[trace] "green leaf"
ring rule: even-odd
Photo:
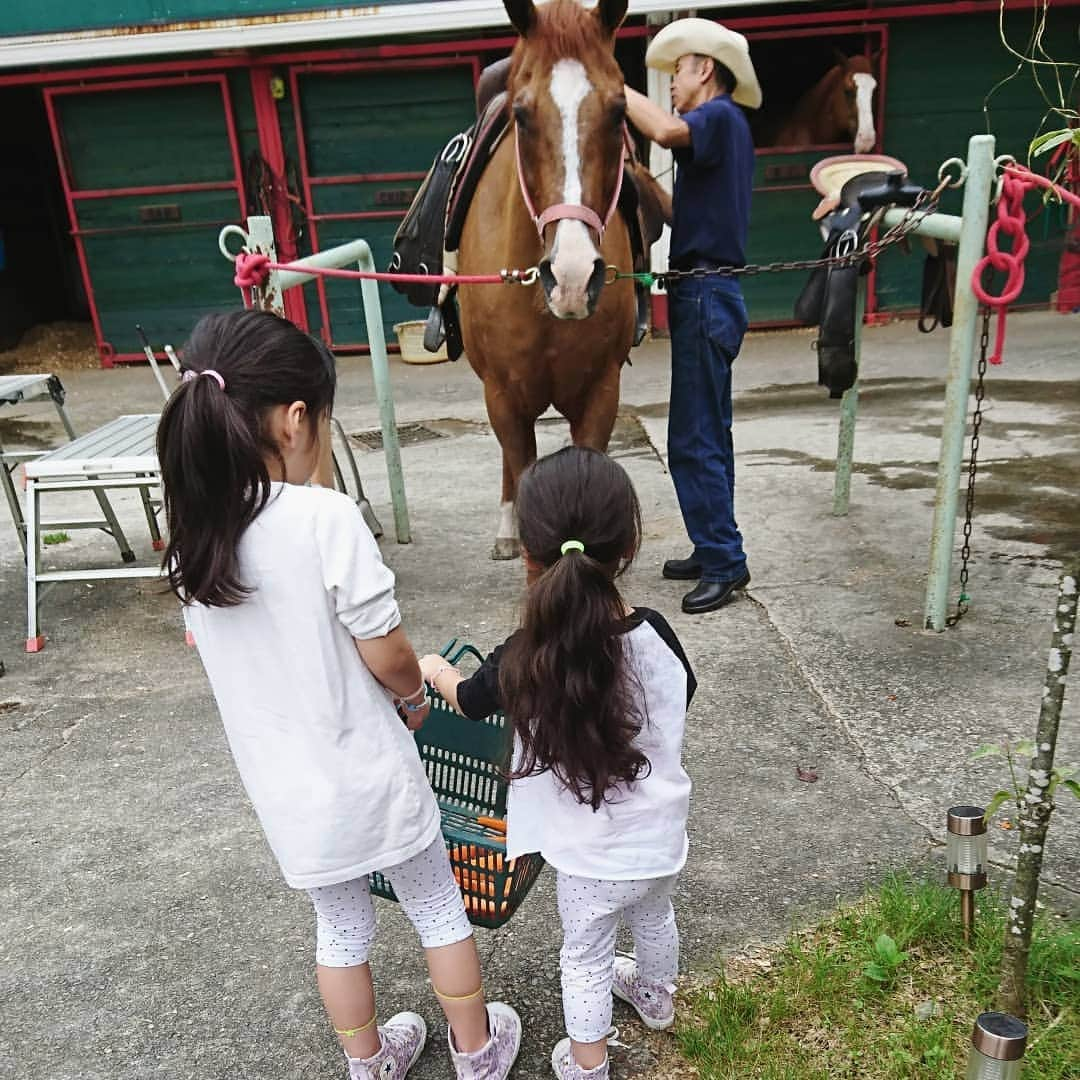
[[[1061,785],[1068,789],[1076,797],[1080,800],[1080,782],[1072,779],[1063,779]]]
[[[898,966],[904,960],[904,954],[900,952],[893,938],[886,934],[882,934],[875,940],[875,951],[879,961],[890,968]]]
[[[1046,133],[1032,140],[1028,152],[1033,156],[1038,156],[1048,152],[1060,145],[1071,140],[1076,141],[1080,146],[1080,131],[1072,129]]]
[[[1013,798],[1013,793],[1006,790],[1000,790],[995,793],[987,807],[984,816],[984,822],[988,822],[1002,805],[1007,801]]]
[[[881,984],[885,984],[889,982],[891,978],[891,972],[881,965],[876,963],[870,963],[864,968],[863,973],[866,978]]]
[[[1033,740],[1025,739],[1017,743],[1015,747],[1015,753],[1020,756],[1030,757],[1034,755],[1035,749],[1035,744]]]

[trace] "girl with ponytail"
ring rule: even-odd
[[[345,494],[305,484],[316,468],[335,392],[335,361],[327,348],[275,314],[249,311],[204,317],[183,351],[185,374],[161,416],[157,442],[170,538],[164,559],[170,586],[182,603],[215,696],[239,773],[288,885],[308,892],[316,911],[316,974],[326,1010],[346,1056],[351,1080],[402,1080],[424,1049],[427,1025],[416,1012],[402,1012],[378,1026],[368,956],[376,930],[367,874],[383,870],[421,939],[435,992],[449,1023],[449,1051],[458,1078],[505,1080],[519,1048],[521,1024],[513,1009],[500,1003],[485,1004],[476,946],[441,834],[440,813],[409,730],[420,727],[429,708],[417,658],[402,628],[390,573],[355,503]]]
[[[674,1023],[673,991],[678,962],[678,939],[671,897],[686,856],[690,781],[680,762],[686,711],[697,684],[675,633],[657,612],[626,606],[615,583],[637,554],[641,533],[640,508],[629,477],[614,460],[595,450],[570,447],[537,461],[520,477],[516,509],[528,584],[520,628],[468,679],[436,655],[420,659],[425,680],[465,716],[478,720],[501,708],[511,720],[515,733],[507,823],[508,858],[539,851],[557,870],[558,905],[564,933],[560,962],[567,1034],[553,1049],[552,1068],[562,1080],[608,1080],[607,1043],[614,995],[630,1003],[647,1026],[658,1031]],[[616,931],[621,918],[631,929],[637,959],[615,957]]]

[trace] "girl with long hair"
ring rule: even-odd
[[[537,461],[520,479],[516,505],[519,533],[529,581],[520,628],[468,679],[439,656],[423,656],[420,666],[428,683],[464,715],[478,720],[501,708],[514,725],[507,826],[507,857],[539,851],[557,871],[558,905],[564,933],[560,961],[567,1037],[555,1046],[551,1064],[560,1080],[607,1080],[612,994],[630,1003],[647,1026],[658,1031],[674,1023],[673,991],[678,962],[678,938],[671,897],[686,856],[690,780],[680,763],[686,711],[697,684],[675,633],[657,612],[626,606],[615,583],[639,550],[641,515],[633,486],[623,469],[605,454],[582,448],[567,448]],[[615,939],[620,919],[630,926],[637,958],[615,957]]]

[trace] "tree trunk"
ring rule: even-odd
[[[1061,711],[1077,613],[1077,579],[1080,574],[1080,566],[1074,566],[1064,573],[1059,582],[1050,652],[1027,787],[1021,801],[1022,811],[1019,817],[1020,847],[1010,906],[998,993],[998,1009],[1019,1017],[1024,1017],[1027,966],[1045,841],[1054,803],[1050,788]]]

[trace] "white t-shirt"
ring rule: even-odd
[[[236,607],[190,606],[186,614],[218,705],[239,773],[288,884],[301,889],[343,882],[400,863],[425,849],[440,832],[440,814],[413,740],[387,694],[361,660],[353,640],[383,637],[401,622],[393,591],[394,581],[356,504],[343,494],[326,489],[275,483],[269,502],[245,532],[238,545],[240,576],[254,591]]]
[[[597,811],[582,803],[550,771],[511,781],[507,807],[507,849],[509,858],[539,851],[555,868],[568,874],[602,880],[641,880],[668,876],[679,872],[687,860],[688,842],[686,831],[691,784],[681,760],[687,706],[696,684],[675,633],[658,613],[639,607],[629,620],[623,639],[627,657],[643,693],[642,713],[647,719],[633,742],[647,758],[652,769],[632,783],[617,786]],[[465,715],[478,719],[499,707],[498,668],[502,647],[491,654],[477,673],[458,687],[458,701]],[[520,760],[520,748],[515,746],[514,760]]]

